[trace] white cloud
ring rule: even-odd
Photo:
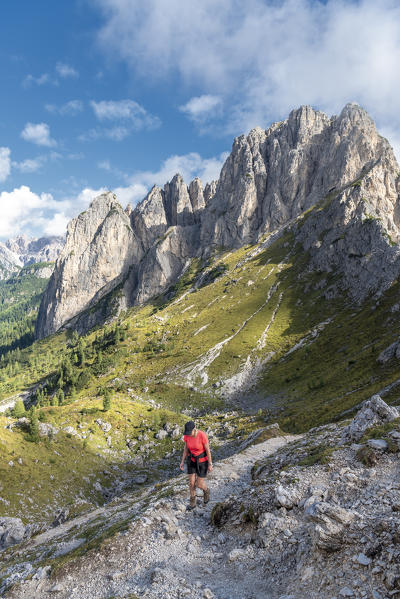
[[[117,127],[105,128],[95,128],[91,129],[85,133],[79,135],[78,140],[82,142],[87,142],[94,141],[100,139],[110,139],[114,141],[121,141],[129,136],[133,132],[129,127],[121,126],[115,126]]]
[[[23,173],[31,173],[39,171],[42,167],[45,162],[44,156],[41,156],[33,159],[26,159],[20,162],[13,162],[13,167]]]
[[[146,77],[163,78],[178,76],[185,85],[193,84],[205,94],[222,96],[225,105],[233,107],[227,114],[226,129],[236,133],[256,124],[266,125],[287,115],[291,109],[302,104],[310,104],[331,113],[337,113],[347,101],[355,100],[369,110],[380,126],[400,127],[400,113],[397,100],[400,94],[398,67],[400,63],[400,4],[391,0],[360,0],[353,2],[330,0],[315,3],[308,0],[248,0],[242,3],[235,0],[185,0],[169,0],[167,11],[164,0],[94,0],[104,14],[104,24],[99,33],[99,41],[105,51],[123,59],[138,73]]]
[[[55,114],[59,114],[62,116],[68,115],[71,116],[75,116],[84,110],[84,106],[82,100],[71,100],[64,104],[59,106],[52,104],[46,104],[45,107],[48,112]]]
[[[0,147],[0,182],[5,181],[8,177],[10,173],[11,169],[11,159],[10,157],[11,153],[9,147]]]
[[[79,74],[77,70],[73,67],[65,63],[59,62],[56,65],[56,71],[60,77],[65,78],[75,78],[79,77]]]
[[[25,127],[21,133],[21,137],[25,140],[41,146],[46,146],[51,147],[57,145],[55,140],[51,138],[50,133],[50,128],[48,124],[44,123],[32,124],[34,123],[27,123]]]
[[[204,95],[191,98],[187,103],[179,107],[180,111],[184,113],[193,121],[198,124],[202,124],[211,119],[221,116],[222,108],[222,99],[218,96],[206,94]]]
[[[38,77],[34,77],[31,73],[27,75],[22,82],[22,86],[26,88],[28,88],[34,85],[42,86],[42,85],[53,82],[54,83],[51,79],[48,73],[44,73]]]
[[[24,160],[20,162],[13,161],[12,164],[13,167],[23,173],[31,173],[40,171],[41,169],[47,162],[59,160],[62,156],[58,152],[52,151],[47,154],[40,155],[34,158],[29,158]]]
[[[104,160],[97,163],[98,168],[103,170],[110,171],[112,170],[112,168],[109,160]]]
[[[65,235],[68,222],[71,220],[64,212],[56,212],[50,219],[45,222],[43,231],[44,235],[48,235],[53,236],[51,235],[61,236]]]
[[[22,186],[10,192],[4,191],[0,193],[0,204],[2,216],[0,223],[0,237],[7,237],[14,236],[20,233],[30,231],[37,226],[41,228],[46,221],[45,212],[54,206],[55,202],[50,194],[44,194],[38,195],[32,192],[28,186]]]
[[[111,101],[99,101],[101,102],[91,101],[90,103],[97,119],[101,121],[110,120],[130,121],[131,127],[136,130],[144,129],[153,129],[159,127],[161,123],[159,118],[147,112],[144,107],[132,100],[126,99],[127,100]]]

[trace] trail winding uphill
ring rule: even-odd
[[[47,578],[45,571],[43,577],[25,582],[6,595],[9,599],[33,599],[53,596],[63,599],[88,599],[118,597],[129,599],[139,597],[174,599],[186,597],[193,599],[256,599],[269,596],[268,583],[263,574],[262,565],[257,558],[257,550],[240,534],[227,536],[221,533],[210,524],[210,514],[216,503],[248,488],[250,494],[256,492],[250,487],[251,469],[255,461],[274,453],[278,449],[297,437],[285,436],[270,439],[247,449],[215,464],[213,473],[209,477],[211,492],[211,502],[204,508],[202,504],[202,498],[198,497],[198,507],[192,512],[186,511],[187,499],[186,476],[181,476],[175,479],[171,495],[150,502],[141,517],[99,550],[63,567],[55,577]]]

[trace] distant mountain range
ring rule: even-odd
[[[6,279],[11,275],[26,265],[41,262],[55,262],[65,242],[65,238],[60,236],[53,236],[37,238],[29,238],[24,235],[14,238],[0,243],[0,280]]]

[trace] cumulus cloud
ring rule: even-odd
[[[37,145],[51,147],[57,145],[55,140],[51,138],[50,133],[50,129],[49,125],[45,123],[41,123],[35,124],[28,122],[21,133],[21,137],[26,141],[28,141]]]
[[[8,177],[10,173],[11,169],[11,157],[10,159],[11,152],[8,147],[0,147],[0,182],[5,181]]]
[[[78,71],[73,67],[67,64],[62,62],[58,62],[56,65],[56,71],[60,77],[65,78],[77,78],[79,75]]]
[[[210,120],[221,115],[222,107],[222,99],[218,96],[206,94],[201,96],[193,97],[185,104],[179,107],[180,111],[187,115],[194,122],[201,125]]]
[[[53,114],[59,114],[62,116],[68,115],[69,116],[75,116],[80,113],[84,110],[84,106],[82,100],[72,100],[58,106],[53,104],[46,104],[45,107],[47,111]]]
[[[136,102],[129,99],[116,101],[91,101],[91,106],[97,119],[101,121],[128,121],[133,129],[137,130],[144,129],[153,129],[160,126],[160,119],[146,111],[146,109]]]
[[[14,236],[22,232],[31,231],[37,226],[41,229],[47,223],[46,212],[54,206],[54,200],[50,194],[36,194],[29,189],[26,185],[9,192],[4,191],[0,193],[0,203],[2,215],[0,222],[0,237],[7,237]]]
[[[104,23],[99,33],[99,41],[106,52],[111,52],[128,63],[135,71],[147,77],[166,78],[176,74],[187,85],[194,84],[206,95],[219,95],[233,108],[227,117],[226,129],[236,133],[256,124],[263,125],[286,116],[291,109],[302,104],[309,104],[336,114],[346,102],[355,100],[368,109],[380,125],[400,126],[398,65],[400,61],[400,4],[391,0],[360,0],[356,2],[296,0],[250,0],[241,3],[236,0],[185,0],[169,0],[167,11],[164,0],[95,0],[104,14]]]
[[[94,197],[105,191],[105,188],[95,189],[86,188],[76,195],[57,200],[50,193],[36,193],[27,186],[23,185],[8,192],[4,191],[0,193],[0,204],[2,216],[0,223],[0,238],[5,239],[25,232],[28,236],[55,235],[64,235],[66,231],[66,226],[70,219],[78,215],[81,211],[85,210]]]

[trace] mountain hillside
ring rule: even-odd
[[[203,188],[198,178],[187,186],[178,174],[163,189],[155,187],[135,210],[123,209],[111,192],[94,199],[89,209],[70,223],[66,241],[42,298],[34,341],[6,351],[0,361],[0,546],[5,565],[0,573],[0,592],[14,585],[9,597],[40,596],[42,590],[80,598],[139,595],[176,597],[178,588],[199,599],[242,597],[246,587],[257,599],[262,587],[252,585],[254,570],[259,584],[264,572],[270,584],[261,591],[276,597],[301,589],[299,596],[347,596],[363,597],[367,584],[382,596],[397,588],[395,567],[387,580],[373,540],[387,538],[391,551],[396,542],[392,529],[385,531],[377,510],[369,520],[356,495],[364,488],[362,502],[375,506],[397,469],[398,413],[391,406],[399,404],[400,315],[399,250],[399,169],[390,147],[360,106],[347,105],[339,116],[330,118],[305,106],[293,112],[286,121],[237,139],[218,181]],[[208,432],[216,464],[221,461],[222,481],[216,481],[212,509],[198,511],[190,522],[185,511],[185,481],[175,478],[182,448],[182,426],[189,417]],[[184,539],[206,556],[210,587],[187,585],[179,563]],[[354,426],[343,428],[366,400],[372,432],[353,439]],[[244,582],[226,592],[227,577],[218,578],[212,555],[224,571],[233,577],[237,565]],[[101,583],[88,564],[93,557],[104,565],[111,546],[117,560],[101,569]],[[23,296],[23,284],[40,265],[27,265],[12,279]],[[345,525],[351,527],[351,541],[343,547],[338,542]],[[156,551],[172,557],[170,566],[153,562]],[[396,506],[397,487],[391,485],[385,506]],[[274,454],[295,433],[303,436]],[[336,586],[335,573],[341,560],[344,564]],[[136,560],[120,563],[127,550]],[[197,519],[202,523],[200,540],[196,538]],[[299,571],[288,585],[286,573]],[[352,563],[357,570],[357,580],[351,581]],[[228,475],[230,464],[234,466],[233,484]],[[307,513],[303,507],[323,502]],[[132,548],[143,547],[137,560]],[[380,442],[371,447],[369,434]],[[31,583],[17,584],[35,574]],[[383,471],[368,469],[380,463]]]
[[[123,211],[112,193],[100,196],[93,201],[89,209],[69,224],[66,244],[56,264],[54,273],[42,301],[36,328],[37,337],[41,338],[58,330],[65,324],[84,332],[119,310],[144,302],[164,292],[182,276],[193,260],[206,260],[215,249],[231,249],[259,241],[263,236],[276,230],[290,227],[294,220],[309,210],[313,211],[313,216],[303,231],[294,231],[295,238],[307,250],[319,249],[312,268],[328,271],[337,268],[343,277],[343,287],[360,300],[370,292],[384,289],[396,278],[399,268],[397,242],[399,238],[399,167],[388,142],[380,136],[368,114],[356,104],[348,104],[338,117],[331,118],[306,106],[292,112],[286,121],[272,125],[267,131],[256,129],[237,139],[216,183],[203,189],[198,179],[187,186],[178,174],[162,188],[154,187],[143,201],[133,210]],[[363,226],[365,221],[372,223],[369,228]],[[353,272],[360,273],[355,282]],[[387,265],[382,273],[380,263]]]

